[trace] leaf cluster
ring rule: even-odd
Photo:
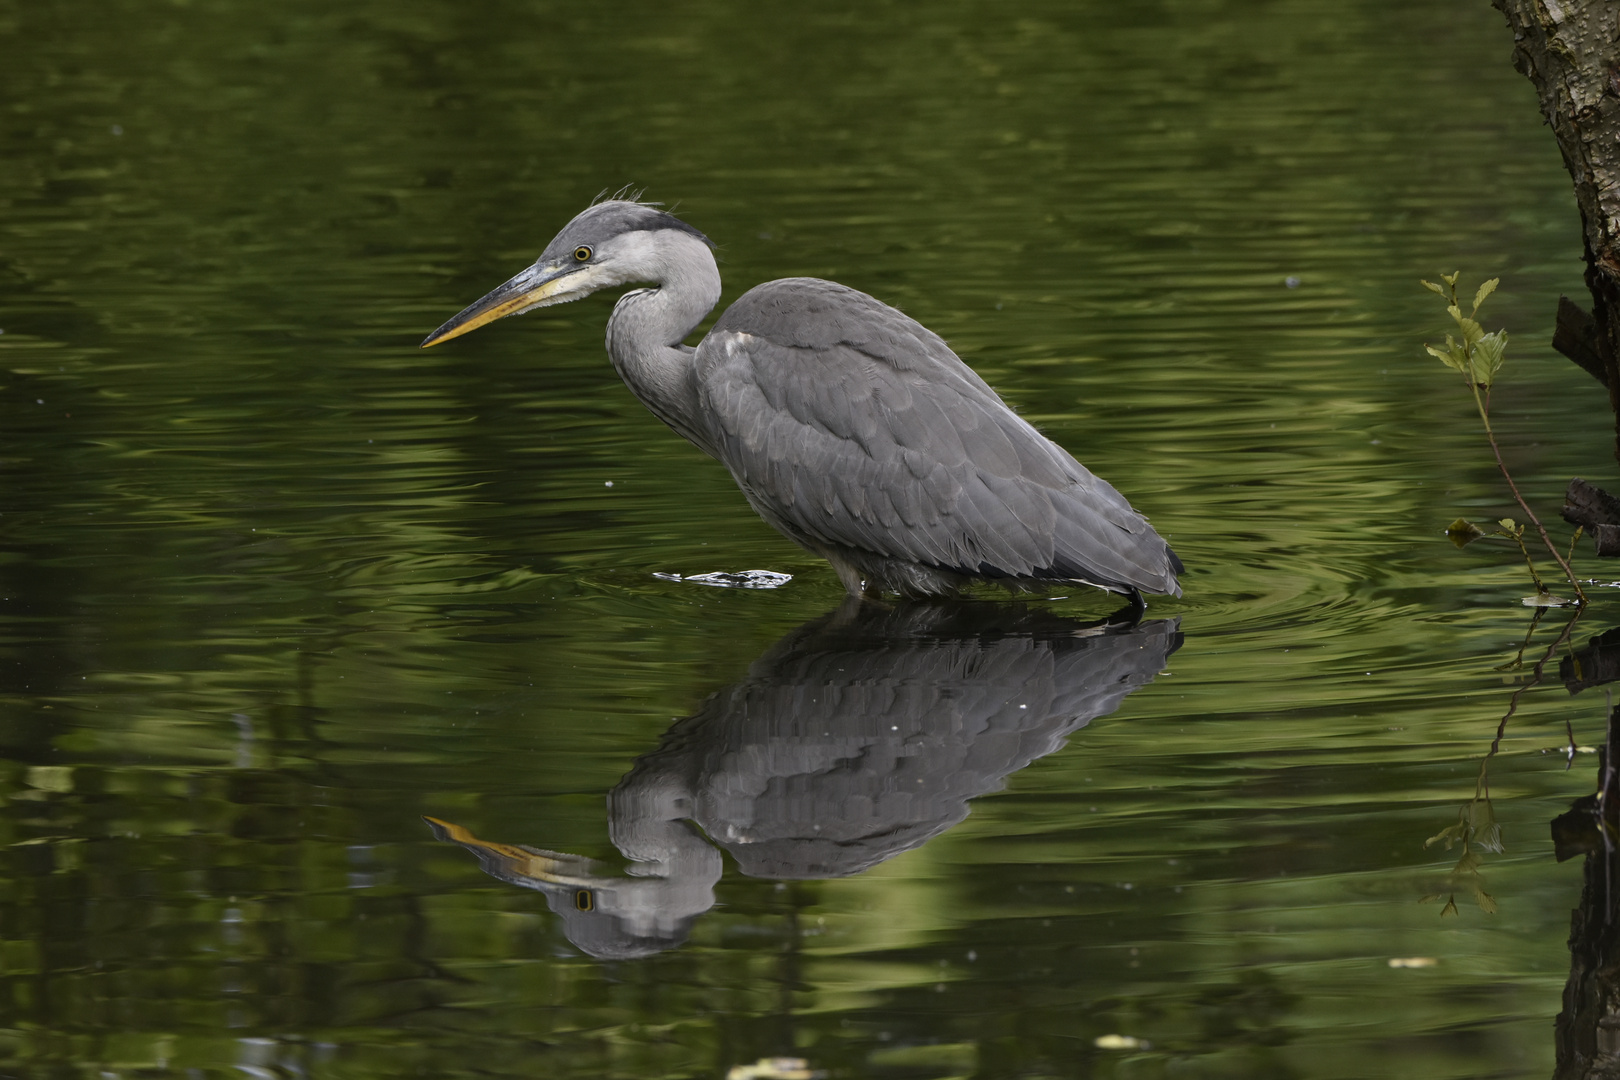
[[[1497,902],[1485,889],[1480,869],[1483,863],[1479,852],[1502,853],[1501,828],[1495,819],[1490,799],[1477,798],[1460,808],[1457,822],[1427,840],[1425,849],[1441,841],[1449,851],[1455,842],[1462,845],[1461,857],[1448,875],[1447,892],[1425,895],[1420,902],[1429,903],[1444,898],[1446,902],[1441,913],[1442,917],[1457,915],[1456,892],[1463,891],[1469,893],[1480,908],[1488,914],[1497,913]]]
[[[1441,841],[1449,852],[1454,843],[1461,843],[1465,850],[1471,845],[1492,853],[1500,853],[1504,850],[1501,838],[1501,829],[1494,816],[1494,811],[1490,799],[1474,799],[1460,808],[1457,823],[1442,830],[1434,836],[1427,839],[1424,845],[1426,849]]]
[[[1502,365],[1508,334],[1501,330],[1486,334],[1477,319],[1480,306],[1499,284],[1500,278],[1489,279],[1480,285],[1474,297],[1470,313],[1466,316],[1462,313],[1456,292],[1457,273],[1442,276],[1444,286],[1425,280],[1421,284],[1448,301],[1447,311],[1457,324],[1460,338],[1447,333],[1445,349],[1425,344],[1426,351],[1463,375],[1470,385],[1489,390]]]

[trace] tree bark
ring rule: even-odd
[[[1582,527],[1594,540],[1596,553],[1599,557],[1620,557],[1620,499],[1578,478],[1573,478],[1567,489],[1562,514],[1565,521]]]
[[[1620,708],[1610,714],[1607,738],[1600,754],[1598,793],[1584,797],[1551,824],[1558,861],[1580,854],[1586,855],[1580,904],[1572,914],[1570,939],[1571,967],[1563,998],[1563,1008],[1555,1023],[1556,1061],[1554,1080],[1620,1080],[1620,919],[1616,918],[1616,900],[1620,893],[1620,849],[1615,848],[1616,802],[1620,800],[1620,774],[1614,764],[1620,761]]]
[[[1595,345],[1596,365],[1582,364],[1606,385],[1616,420],[1616,459],[1620,461],[1620,0],[1492,0],[1506,17],[1515,37],[1514,65],[1536,88],[1545,121],[1552,128],[1571,178],[1582,221],[1587,285],[1592,298],[1593,337],[1583,344],[1589,350]],[[1561,347],[1576,362],[1594,359],[1588,350],[1584,359]]]

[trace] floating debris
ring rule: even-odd
[[[792,580],[793,575],[758,569],[738,572],[715,571],[703,574],[683,576],[677,573],[655,572],[653,576],[662,580],[692,583],[724,588],[769,589],[777,588]]]
[[[816,1080],[822,1073],[810,1070],[805,1059],[785,1057],[763,1058],[752,1064],[734,1066],[727,1072],[727,1080]]]
[[[1428,968],[1437,966],[1438,962],[1436,957],[1398,957],[1388,959],[1389,968],[1407,969]]]
[[[1127,1035],[1113,1034],[1107,1034],[1096,1038],[1093,1043],[1098,1049],[1120,1050],[1143,1049],[1151,1049],[1151,1045],[1148,1041]]]
[[[1447,527],[1446,534],[1456,547],[1461,548],[1485,535],[1484,530],[1468,520],[1458,517]]]

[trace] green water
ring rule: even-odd
[[[1487,321],[1514,335],[1494,410],[1511,465],[1549,517],[1570,475],[1612,480],[1610,420],[1597,384],[1546,346],[1558,293],[1581,295],[1578,224],[1566,177],[1499,16],[1481,1],[647,5],[0,1],[0,1074],[60,1077],[718,1076],[767,1054],[801,1057],[830,1077],[1531,1077],[1550,1073],[1579,864],[1555,864],[1546,823],[1595,783],[1589,755],[1565,771],[1566,723],[1582,745],[1601,740],[1602,690],[1569,697],[1553,673],[1524,691],[1488,775],[1504,850],[1484,853],[1479,879],[1447,881],[1460,852],[1423,842],[1457,820],[1520,676],[1505,670],[1530,628],[1523,569],[1501,541],[1454,549],[1444,525],[1513,513],[1462,385],[1420,350],[1446,321],[1419,276],[1503,277]],[[595,195],[638,184],[717,240],[728,301],[762,279],[818,274],[873,292],[937,330],[1027,416],[1133,499],[1187,561],[1184,600],[1154,600],[1149,635],[1075,637],[1109,606],[1091,597],[840,622],[834,573],[758,522],[725,474],[642,410],[602,355],[607,296],[510,320],[424,353],[421,336],[525,264]],[[516,887],[428,828],[426,814],[488,841],[565,853],[596,899]],[[896,810],[856,779],[820,788],[793,770],[854,748],[870,774],[917,780],[927,807]],[[609,905],[663,889],[681,915],[605,960]],[[656,577],[763,568],[794,575],[777,590],[719,589]],[[762,863],[725,829],[770,810],[786,846]],[[631,876],[625,850],[656,833],[683,853],[659,874]],[[1573,642],[1620,622],[1615,593],[1598,587]],[[805,827],[869,837],[841,863]],[[1555,644],[1564,615],[1536,627],[1525,668]],[[695,832],[662,798],[709,799]]]

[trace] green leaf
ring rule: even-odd
[[[1450,525],[1446,531],[1448,537],[1457,547],[1461,548],[1484,535],[1484,531],[1472,523],[1459,517]]]
[[[1460,353],[1454,346],[1450,351],[1444,351],[1433,346],[1425,345],[1426,351],[1439,359],[1449,367],[1460,372],[1464,370],[1465,362]]]
[[[1448,308],[1463,333],[1464,341],[1467,345],[1472,345],[1480,340],[1484,336],[1484,332],[1480,324],[1473,319],[1462,316],[1459,309],[1454,305]]]
[[[1497,524],[1506,531],[1511,534],[1515,534],[1517,527],[1517,523],[1511,518],[1504,518],[1498,520]]]
[[[1447,365],[1460,372],[1467,374],[1467,351],[1464,343],[1460,343],[1449,334],[1446,336],[1447,356],[1443,358]]]
[[[1481,284],[1474,298],[1473,305],[1473,312],[1476,313],[1484,300],[1496,289],[1500,282],[1500,278],[1493,278]]]
[[[1487,389],[1491,387],[1497,373],[1502,366],[1507,339],[1505,330],[1481,336],[1475,343],[1472,351],[1471,368],[1471,378],[1476,384]]]
[[[1459,821],[1458,823],[1443,829],[1434,836],[1427,839],[1424,844],[1425,850],[1438,842],[1444,841],[1446,849],[1450,850],[1453,843],[1462,839],[1465,828],[1464,824]]]
[[[1421,280],[1421,284],[1432,292],[1445,296],[1445,291],[1441,286],[1426,280]]]
[[[1454,287],[1460,275],[1460,271],[1447,275],[1441,275],[1443,281],[1445,281],[1450,286]]]

